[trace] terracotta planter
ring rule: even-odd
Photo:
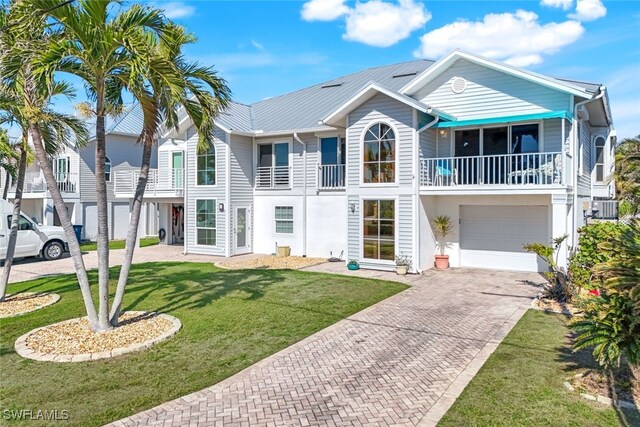
[[[435,255],[435,267],[438,269],[447,269],[449,266],[449,256],[447,255]]]
[[[396,266],[396,271],[397,275],[401,275],[403,276],[407,274],[408,270],[408,266]]]

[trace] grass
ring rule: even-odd
[[[536,426],[540,425],[555,426],[619,426],[620,422],[615,411],[609,407],[587,401],[566,389],[562,384],[580,368],[596,366],[589,352],[572,353],[567,337],[568,329],[565,317],[533,310],[529,310],[495,351],[437,426]],[[624,411],[630,425],[640,425],[640,416],[630,411]]]
[[[156,245],[160,243],[159,238],[155,237],[145,237],[140,239],[140,246],[143,247]],[[85,243],[81,243],[80,247],[82,251],[97,251],[97,242],[87,242]],[[113,240],[109,242],[109,249],[125,249],[125,240]]]
[[[405,289],[405,285],[368,279],[286,270],[221,270],[209,264],[185,263],[150,263],[134,265],[125,300],[125,310],[156,310],[174,315],[182,321],[183,329],[169,340],[143,352],[130,354],[109,360],[83,363],[37,362],[19,357],[13,349],[14,342],[21,335],[37,327],[85,315],[80,293],[73,275],[57,276],[9,285],[9,293],[25,291],[51,291],[62,295],[61,301],[50,307],[19,317],[0,320],[0,409],[68,410],[70,415],[68,424],[77,426],[100,425],[138,412],[214,384],[266,357],[362,309]],[[117,279],[118,268],[113,268],[111,276]],[[95,283],[96,273],[91,272],[91,278]]]

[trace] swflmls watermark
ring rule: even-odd
[[[41,410],[19,409],[3,409],[1,416],[3,420],[10,420],[14,421],[25,420],[58,421],[69,420],[69,410]]]

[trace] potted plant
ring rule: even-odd
[[[406,275],[409,270],[411,270],[412,265],[412,261],[410,257],[406,255],[398,255],[400,256],[396,256],[395,260],[396,266],[396,273],[403,276]]]
[[[453,229],[453,224],[450,217],[443,215],[441,215],[432,220],[434,232],[439,239],[437,245],[441,254],[435,254],[435,267],[438,269],[447,269],[449,266],[449,256],[445,254],[445,252],[447,245],[446,236],[450,234]]]
[[[350,259],[347,265],[348,270],[359,270],[359,264],[357,260],[353,259]]]

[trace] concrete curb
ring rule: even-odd
[[[47,295],[52,296],[51,300],[45,304],[37,306],[29,310],[9,315],[0,315],[0,318],[8,318],[17,317],[39,310],[45,308],[58,302],[61,298],[60,294],[50,293],[44,293],[26,292],[19,294],[25,295],[42,296]],[[9,296],[11,295],[6,295]]]
[[[142,315],[155,315],[172,322],[171,328],[158,336],[141,343],[134,343],[126,347],[117,348],[107,351],[89,353],[71,354],[48,354],[38,352],[28,347],[27,341],[31,335],[38,331],[49,327],[74,321],[78,319],[71,319],[31,330],[17,339],[14,346],[16,352],[22,357],[38,361],[55,362],[84,362],[105,359],[143,350],[168,339],[175,334],[181,329],[182,325],[181,321],[173,316],[165,314],[139,311],[131,311],[127,313]]]

